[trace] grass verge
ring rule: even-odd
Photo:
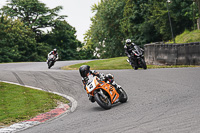
[[[127,57],[115,57],[117,58],[112,58],[101,60],[96,60],[88,62],[77,64],[63,67],[60,69],[67,70],[78,70],[81,65],[88,65],[90,66],[92,70],[106,70],[123,69],[133,69],[130,64],[126,61]],[[186,67],[196,67],[198,66],[190,65],[179,65],[165,66],[151,65],[147,65],[147,69],[164,68],[169,68]]]
[[[47,112],[56,107],[58,102],[68,103],[69,101],[62,97],[61,96],[46,92],[25,87],[6,83],[2,82],[0,82],[0,127],[8,126],[14,123],[17,123],[21,121],[27,120],[39,114]]]
[[[175,41],[176,39],[176,43],[187,43],[196,42],[200,42],[200,30],[195,30],[190,32],[190,31],[185,30],[183,33],[177,36],[176,35]]]
[[[62,67],[61,69],[66,70],[78,70],[81,65],[88,65],[92,68],[91,69],[95,70],[93,69],[98,70],[104,70],[119,69],[129,69],[133,68],[128,64],[127,60],[126,62],[127,57],[118,57],[116,58],[112,58],[100,60],[96,60],[83,63],[67,66]]]

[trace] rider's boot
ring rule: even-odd
[[[127,61],[131,66],[131,63],[129,59],[127,59]]]
[[[91,95],[89,95],[89,99],[93,104],[95,101],[95,100],[93,96]]]

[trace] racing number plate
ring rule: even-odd
[[[91,82],[89,82],[86,86],[86,87],[88,91],[89,92],[90,92],[94,90],[96,86],[94,80]]]

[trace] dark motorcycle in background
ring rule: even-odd
[[[131,57],[129,59],[131,66],[135,69],[133,70],[137,70],[139,68],[147,69],[147,67],[146,63],[144,59],[144,55],[143,51],[140,47],[136,45],[135,47],[134,45],[135,50],[132,50]]]
[[[49,70],[54,64],[56,62],[56,58],[55,55],[51,54],[53,55],[50,55],[48,59],[48,64],[47,62],[48,65]]]

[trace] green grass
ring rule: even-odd
[[[77,64],[63,67],[60,69],[69,70],[78,70],[78,68],[82,65],[88,65],[92,68],[91,69],[99,70],[103,70],[108,69],[106,70],[117,69],[131,69],[131,67],[126,60],[128,58],[124,57],[118,57],[116,58],[112,58],[101,60],[96,60],[88,62]]]
[[[196,30],[189,32],[191,31],[185,30],[184,33],[181,34],[177,36],[176,37],[175,39],[176,43],[187,43],[196,42],[200,42],[200,30]]]
[[[77,64],[63,67],[60,69],[67,70],[78,70],[81,65],[88,65],[90,66],[92,70],[106,70],[123,69],[133,69],[127,61],[126,62],[127,57],[115,57],[117,58],[112,58],[101,60],[96,60],[88,62]],[[169,68],[186,67],[195,67],[197,66],[187,65],[181,65],[165,66],[151,65],[147,65],[147,69],[162,68]]]
[[[0,127],[6,126],[25,120],[27,120],[37,115],[42,113],[47,112],[56,107],[57,107],[57,102],[59,101],[64,103],[68,103],[68,101],[64,98],[60,96],[50,93],[38,90],[28,88],[21,86],[6,83],[0,82]]]

